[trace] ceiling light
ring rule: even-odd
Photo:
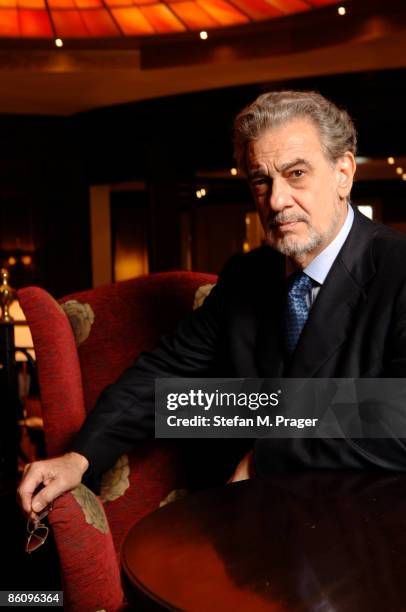
[[[64,44],[62,39],[58,38],[56,38],[54,42],[55,42],[55,46],[59,48],[63,46],[63,44]]]
[[[393,158],[392,156],[387,158],[387,162],[389,165],[393,165],[395,162],[394,156]]]
[[[230,172],[232,176],[236,176],[238,172],[237,168],[234,167],[230,169]]]
[[[406,181],[406,173],[403,173],[402,176],[402,180]]]
[[[196,193],[196,197],[200,199],[202,197],[201,190],[197,190]]]
[[[403,173],[403,168],[399,166],[399,167],[396,168],[396,172],[398,175],[402,175]]]
[[[205,188],[201,188],[200,191],[202,197],[206,195],[206,193],[207,193]]]
[[[344,16],[346,13],[346,8],[343,6],[339,6],[341,7],[338,7],[337,11],[340,16]]]
[[[200,31],[199,35],[201,40],[206,40],[208,39],[208,35],[207,31]]]

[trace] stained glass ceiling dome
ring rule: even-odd
[[[180,33],[190,31],[208,30],[215,28],[240,25],[277,18],[330,5],[337,4],[337,0],[170,0],[163,1],[154,0],[0,0],[0,38],[45,39],[57,39],[120,38],[131,36],[142,36]]]

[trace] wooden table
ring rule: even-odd
[[[135,525],[129,533],[122,551],[123,578],[127,594],[135,610],[177,609],[195,612],[281,611],[334,612],[400,612],[406,609],[406,475],[393,473],[337,472],[309,472],[301,474],[282,474],[267,481],[247,481],[192,495],[158,510]]]

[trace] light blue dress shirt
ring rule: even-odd
[[[348,206],[347,216],[343,225],[336,237],[322,252],[317,255],[303,271],[318,284],[313,287],[307,298],[309,308],[312,306],[334,262],[346,239],[351,229],[354,218],[354,213],[352,207]]]

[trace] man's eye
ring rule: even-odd
[[[259,188],[263,186],[267,183],[267,180],[264,178],[259,178],[252,181],[251,182],[252,186],[255,188]]]
[[[291,171],[291,176],[294,178],[299,178],[303,177],[305,173],[304,170],[298,169]]]

